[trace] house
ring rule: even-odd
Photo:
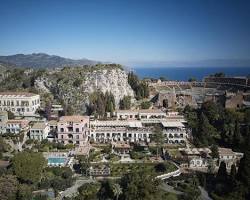
[[[45,139],[47,139],[50,129],[48,124],[44,122],[38,122],[34,123],[32,127],[30,129],[30,139],[38,140],[41,141]]]
[[[183,157],[183,159],[188,161],[188,168],[196,170],[207,170],[208,165],[211,158],[210,154],[211,152],[212,151],[208,148],[179,148],[179,150],[181,153]]]
[[[113,152],[118,154],[120,155],[125,154],[129,154],[130,150],[131,150],[131,146],[129,144],[122,142],[118,143],[114,143],[112,144],[112,148]]]
[[[109,176],[111,172],[109,167],[105,165],[104,165],[97,167],[96,165],[95,167],[91,166],[88,170],[88,174],[91,176]]]
[[[232,165],[235,164],[236,166],[238,165],[240,160],[243,156],[243,153],[235,152],[231,151],[233,150],[229,148],[218,148],[219,158],[219,163],[223,161],[224,161],[228,170],[230,170]]]
[[[6,123],[6,133],[18,134],[23,131],[28,131],[29,127],[29,120],[17,119],[13,119],[15,120],[8,120]]]
[[[36,111],[40,106],[40,95],[31,93],[23,92],[0,92],[0,112],[3,111],[10,111],[16,115],[17,116],[34,116]]]
[[[77,116],[65,116],[61,117],[58,123],[57,128],[58,137],[58,141],[64,144],[73,144],[79,146],[84,146],[86,145],[88,140],[89,124],[89,117],[87,116],[81,116],[75,115]]]

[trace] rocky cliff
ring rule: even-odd
[[[105,93],[106,91],[110,92],[114,95],[116,106],[118,106],[120,99],[126,95],[134,97],[134,93],[129,84],[128,83],[128,78],[126,72],[118,65],[97,65],[90,67],[84,67],[66,68],[54,70],[48,70],[40,76],[36,78],[35,83],[35,88],[41,92],[46,93],[51,93],[57,99],[62,100],[63,103],[70,106],[74,105],[73,106],[75,112],[85,112],[85,106],[88,101],[89,94],[93,93],[94,91],[99,90]]]

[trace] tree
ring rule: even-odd
[[[237,177],[240,182],[248,189],[248,193],[250,193],[250,136],[248,136],[247,144],[246,146],[246,150],[245,150],[243,158],[240,160],[240,164],[238,170]]]
[[[3,200],[16,200],[16,195],[18,188],[18,182],[15,176],[11,175],[7,175],[0,177],[0,199]]]
[[[160,126],[156,125],[154,128],[154,130],[152,140],[156,143],[157,149],[157,157],[159,157],[159,153],[158,150],[160,146],[161,148],[164,143],[165,138],[163,134],[162,130]]]
[[[208,119],[210,123],[211,124],[213,125],[219,120],[222,108],[223,107],[220,107],[215,103],[212,101],[206,101],[208,102],[204,102],[201,107],[201,112],[204,113],[204,114]]]
[[[162,199],[162,194],[158,187],[160,182],[154,178],[154,176],[149,172],[145,170],[140,170],[142,171],[133,171],[130,173],[123,176],[121,182],[123,190],[123,199],[130,200],[141,200]]]
[[[78,188],[79,196],[83,198],[83,200],[97,200],[98,198],[97,199],[97,194],[100,188],[100,184],[98,183],[92,184],[94,183],[88,183]]]
[[[124,96],[122,100],[121,98],[119,105],[120,104],[119,106],[121,110],[124,110],[132,108],[131,107],[131,97],[129,96]]]
[[[17,196],[17,200],[31,200],[32,198],[32,192],[30,186],[29,186],[25,184],[20,184],[18,188]]]
[[[211,154],[212,158],[219,158],[218,146],[213,144],[211,147]]]
[[[241,139],[242,141],[240,130],[240,126],[238,121],[236,121],[235,126],[235,128],[233,138],[233,149],[235,150],[239,150],[241,143]]]
[[[80,169],[82,174],[87,175],[87,172],[90,166],[90,164],[88,158],[84,157],[81,157],[79,161]]]
[[[14,171],[18,178],[24,182],[29,183],[36,183],[40,181],[43,168],[45,167],[46,161],[42,154],[40,153],[34,153],[22,152],[15,155],[12,161]]]
[[[141,100],[139,99],[145,98],[149,96],[149,89],[147,83],[144,81],[140,81],[138,77],[132,72],[131,71],[128,75],[128,82],[132,89],[134,90],[135,94],[137,100]]]
[[[227,177],[227,173],[226,164],[223,160],[220,164],[217,174],[216,179],[218,180],[216,181],[221,181],[222,182],[226,181]]]
[[[221,72],[218,72],[213,75],[215,77],[225,77],[225,73]]]
[[[8,119],[14,119],[15,117],[14,113],[10,111],[7,111],[8,115]]]
[[[213,136],[217,135],[216,134],[215,128],[210,124],[208,119],[204,113],[201,113],[200,120],[199,119],[198,131],[194,133],[198,135],[195,135],[195,144],[196,144],[200,146],[206,146],[212,143],[213,143]]]
[[[118,200],[119,196],[122,194],[122,190],[119,184],[116,183],[112,185],[112,189],[113,193],[116,198],[116,200]]]
[[[234,163],[231,167],[230,173],[230,177],[232,185],[234,186],[235,185],[236,177],[237,172],[235,164]]]
[[[141,109],[149,109],[151,105],[151,102],[149,101],[143,101],[141,104]]]
[[[194,77],[192,77],[188,79],[188,82],[195,82],[196,80],[196,78]]]

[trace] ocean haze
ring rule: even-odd
[[[247,67],[195,67],[191,66],[187,67],[160,67],[162,68],[156,67],[141,67],[133,68],[133,71],[141,78],[155,78],[164,77],[169,80],[173,80],[186,81],[190,78],[194,77],[198,80],[202,80],[204,77],[215,73],[222,72],[226,74],[226,76],[246,76],[250,75],[250,65]]]

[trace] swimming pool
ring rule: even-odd
[[[48,165],[55,165],[53,166],[59,165],[61,166],[64,165],[62,166],[66,165],[67,159],[68,158],[58,157],[49,157],[48,160]]]

